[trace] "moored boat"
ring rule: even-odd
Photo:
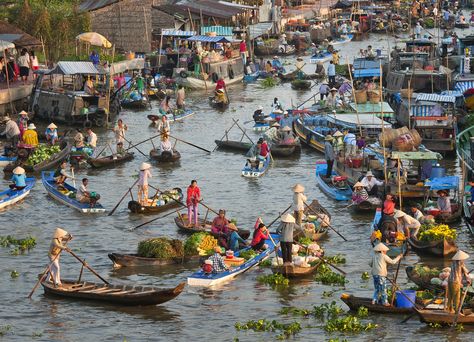
[[[45,295],[51,295],[71,298],[106,302],[119,305],[133,306],[156,305],[164,303],[177,297],[183,291],[185,284],[184,282],[173,288],[162,289],[150,286],[100,284],[86,281],[80,282],[69,280],[62,280],[62,286],[56,287],[50,282],[43,280],[41,283],[44,289]]]
[[[301,142],[314,149],[324,154],[324,142],[325,134],[329,134],[331,130],[329,127],[318,127],[310,123],[313,123],[312,119],[309,115],[305,115],[304,119],[300,118],[296,119],[293,123],[293,129],[295,133],[299,138]]]
[[[173,149],[173,154],[167,153],[163,154],[157,149],[152,149],[150,152],[150,158],[160,163],[173,163],[178,161],[181,157],[180,153],[177,150]]]
[[[63,204],[79,211],[83,213],[101,213],[105,212],[105,208],[99,203],[96,203],[94,207],[91,207],[89,203],[83,203],[79,202],[76,198],[77,189],[74,187],[66,183],[64,183],[60,186],[57,185],[53,177],[54,173],[53,171],[43,171],[42,174],[42,182],[48,194],[52,197],[58,201]]]
[[[15,156],[11,157],[2,155],[0,157],[0,167],[4,167],[11,163],[14,163],[17,159],[17,157]]]
[[[270,123],[255,123],[252,129],[256,132],[262,132],[268,130],[270,127]]]
[[[177,121],[181,121],[190,116],[194,115],[194,111],[190,109],[187,109],[183,110],[179,110],[176,112],[166,114],[168,121],[173,122]],[[151,114],[146,117],[154,123],[159,121],[160,120],[162,115],[155,115]]]
[[[472,217],[473,216],[471,212],[472,206],[469,205],[469,200],[472,200],[469,195],[466,195],[466,191],[470,190],[470,185],[468,185],[468,181],[472,180],[472,176],[474,169],[474,162],[471,157],[471,138],[474,137],[474,126],[472,126],[467,128],[461,132],[456,136],[456,152],[461,165],[462,173],[464,174],[463,181],[464,182],[463,187],[465,191],[462,195],[462,201],[464,221],[471,235],[474,235],[474,223]]]
[[[242,176],[243,176],[247,178],[257,178],[262,176],[265,174],[269,167],[271,159],[271,157],[270,153],[269,153],[266,158],[263,162],[259,162],[259,167],[255,168],[250,165],[250,161],[247,161],[244,167],[241,172]]]
[[[313,274],[318,268],[320,266],[320,262],[315,264],[309,267],[302,267],[294,265],[286,265],[272,266],[271,269],[273,273],[277,273],[281,274],[286,277],[291,278],[299,278],[309,276]]]
[[[291,82],[291,88],[295,90],[307,90],[311,88],[311,81],[303,80],[295,80]]]
[[[319,62],[323,63],[328,61],[331,60],[332,56],[332,55],[330,52],[326,51],[322,51],[313,55],[310,59],[310,63],[314,63],[314,64]]]
[[[26,178],[26,186],[24,189],[20,190],[13,190],[11,189],[0,192],[0,209],[2,209],[12,205],[20,201],[30,194],[29,193],[34,186],[35,184],[35,178]]]
[[[174,189],[162,192],[158,195],[151,197],[148,201],[148,205],[142,205],[138,202],[134,200],[128,202],[128,208],[132,213],[147,214],[154,214],[163,212],[169,209],[177,207],[181,205],[183,206],[182,201],[184,197],[182,189],[178,188],[174,188]]]
[[[115,166],[131,160],[135,157],[133,152],[126,152],[125,154],[121,155],[111,155],[103,157],[93,158],[88,158],[87,161],[90,165],[96,168],[107,167],[113,167]]]
[[[340,298],[352,311],[357,311],[361,307],[367,308],[369,312],[383,313],[394,314],[409,314],[413,312],[413,308],[407,308],[392,306],[386,306],[379,304],[372,304],[372,298],[354,296],[349,294],[343,293]]]
[[[146,257],[142,257],[136,254],[109,253],[108,256],[113,262],[114,268],[127,267],[156,267],[170,265],[180,264],[188,262],[199,262],[201,257],[197,256],[195,257],[191,257],[168,259],[152,258]]]
[[[427,255],[432,255],[444,257],[455,253],[458,249],[454,241],[449,241],[446,239],[439,241],[421,241],[412,236],[407,240],[413,250],[420,254],[424,255],[429,254]]]
[[[217,147],[221,149],[230,150],[238,152],[248,152],[253,145],[251,142],[247,142],[230,140],[215,140]],[[288,157],[293,155],[300,150],[300,146],[299,142],[294,144],[271,144],[271,151],[273,157]]]
[[[338,176],[336,172],[333,169],[331,179],[325,180],[325,176],[327,171],[327,165],[326,161],[318,161],[316,164],[316,168],[315,172],[316,178],[316,182],[323,192],[331,198],[338,201],[349,201],[352,197],[352,191],[350,187],[346,182],[346,178]]]
[[[465,314],[461,312],[459,315],[454,313],[450,313],[444,310],[435,310],[419,309],[415,309],[416,313],[420,316],[420,321],[427,323],[438,324],[452,324],[455,322],[458,324],[466,324],[470,325],[474,324],[474,314],[470,312]]]
[[[382,200],[379,198],[374,196],[370,196],[367,200],[364,200],[358,203],[352,202],[351,206],[352,210],[359,212],[372,212],[382,205]]]

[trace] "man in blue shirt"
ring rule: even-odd
[[[89,57],[90,61],[95,65],[93,66],[97,66],[100,62],[100,57],[98,53],[97,53],[94,49]]]
[[[329,64],[327,73],[329,82],[330,84],[334,84],[336,80],[335,78],[336,74],[335,66],[333,62],[334,61],[330,61],[330,64]]]

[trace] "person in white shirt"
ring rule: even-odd
[[[168,137],[167,136],[161,141],[160,148],[161,154],[166,153],[170,154],[171,156],[173,155],[173,151],[171,143]]]
[[[169,136],[170,132],[170,125],[167,119],[167,117],[166,115],[162,115],[161,120],[158,125],[158,130],[157,128],[158,134],[159,132],[162,140],[163,140]]]
[[[366,189],[369,195],[370,196],[374,196],[378,194],[378,186],[383,186],[384,182],[377,179],[376,179],[371,171],[368,171],[365,176],[361,181],[362,184]]]
[[[357,151],[356,141],[356,137],[355,134],[351,133],[347,130],[345,131],[344,132],[344,137],[343,141],[345,145],[345,151],[346,157],[349,156],[355,155]]]
[[[305,204],[305,202],[307,198],[304,194],[304,192],[305,188],[300,184],[296,184],[293,188],[294,195],[293,196],[293,202],[292,206],[294,211],[294,215],[296,223],[301,226]]]
[[[398,220],[398,223],[397,230],[403,232],[408,239],[411,235],[416,237],[419,230],[421,226],[421,224],[419,221],[400,210],[395,210],[394,217],[394,218]],[[410,229],[414,230],[413,234]]]
[[[18,65],[20,69],[20,76],[22,79],[24,86],[26,83],[29,75],[30,69],[30,57],[25,48],[24,47],[21,51],[20,55],[18,58]]]
[[[128,127],[127,125],[123,123],[122,119],[120,119],[117,121],[117,125],[113,130],[115,134],[116,143],[118,144],[120,142],[124,143],[125,141],[125,133],[128,129]]]
[[[77,190],[76,197],[77,200],[82,203],[86,203],[90,202],[90,194],[88,190],[87,191],[88,180],[87,178],[83,178],[81,184]]]
[[[382,243],[378,243],[373,249],[375,253],[369,265],[372,267],[372,273],[374,284],[374,294],[372,300],[372,304],[380,304],[384,306],[391,306],[388,302],[387,293],[386,280],[388,272],[387,271],[387,264],[395,264],[402,258],[402,254],[398,255],[395,259],[392,259],[385,254],[390,249]]]
[[[87,140],[86,140],[88,145],[94,149],[96,148],[97,144],[97,135],[93,132],[91,128],[87,128],[86,131],[87,136]]]
[[[148,178],[149,178],[153,177],[150,171],[151,165],[145,162],[141,164],[139,175],[138,186],[138,202],[142,205],[144,206],[148,205]]]

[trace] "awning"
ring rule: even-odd
[[[352,129],[356,130],[359,126],[368,129],[376,129],[382,130],[382,125],[387,129],[393,126],[379,118],[374,114],[367,114],[369,113],[361,114],[356,114],[352,113],[348,114],[342,113],[344,114],[330,114],[326,115],[327,121],[333,123],[338,126],[345,128]]]
[[[164,36],[186,37],[188,37],[196,35],[196,31],[186,31],[171,29],[163,29],[161,34]]]
[[[209,36],[197,35],[186,39],[189,41],[196,41],[214,43],[230,43],[231,41],[222,36]]]
[[[454,87],[454,89],[463,93],[467,90],[473,88],[474,88],[474,80],[469,80],[471,81],[457,81]]]
[[[380,68],[376,68],[374,69],[358,69],[354,70],[354,78],[371,77],[380,77]]]
[[[233,34],[233,27],[223,26],[204,26],[202,27],[201,28],[201,35],[205,35],[210,32],[215,32],[217,36],[231,37]]]
[[[10,49],[15,48],[15,44],[11,43],[13,42],[2,40],[0,40],[0,51],[2,51],[2,52],[7,49]]]
[[[390,117],[394,116],[394,111],[388,103],[386,102],[373,103],[367,102],[368,103],[360,104],[350,103],[351,108],[359,113],[374,113],[380,116],[383,110],[383,115],[386,116],[390,116]]]
[[[430,151],[418,152],[420,151],[414,152],[408,152],[392,151],[390,157],[390,158],[394,159],[409,160],[435,160],[442,159],[442,157],[440,153]]]
[[[380,61],[376,59],[356,58],[353,62],[353,68],[356,69],[374,69],[379,68],[380,70]]]
[[[145,65],[145,60],[142,58],[135,58],[135,59],[118,62],[113,63],[110,67],[110,74],[113,75],[120,73],[122,73],[128,70],[140,70],[144,69]]]
[[[63,61],[59,62],[55,68],[54,68],[44,73],[47,74],[53,74],[72,75],[81,74],[88,75],[92,75],[99,74],[99,72],[92,62],[88,62],[78,61],[80,62],[72,61]]]
[[[261,22],[261,23],[250,25],[248,27],[248,32],[250,40],[256,39],[257,38],[265,34],[270,31],[273,27],[273,22]]]
[[[455,103],[456,99],[455,96],[448,95],[444,95],[425,93],[419,93],[416,98],[416,101],[434,102],[441,103]]]
[[[439,177],[431,179],[427,179],[425,182],[425,187],[430,187],[430,190],[442,190],[457,189],[459,186],[459,177],[457,176],[446,176],[444,177]]]
[[[457,98],[458,97],[463,97],[463,92],[462,92],[455,90],[447,90],[442,92],[441,91],[441,95],[446,95],[453,96]]]
[[[13,42],[19,39],[24,35],[20,34],[0,34],[0,40],[6,41],[9,42]]]

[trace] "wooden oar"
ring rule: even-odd
[[[394,282],[396,283],[398,276],[401,262],[403,258],[403,253],[402,256],[399,261],[397,267],[396,274],[395,272]],[[391,305],[392,307],[395,299],[395,292],[393,287],[392,286],[392,292]]]
[[[111,216],[115,211],[118,207],[129,192],[131,192],[132,188],[136,185],[139,180],[138,178],[133,184],[122,197],[116,205],[112,210],[112,211],[108,213],[108,216]]]
[[[156,135],[146,139],[138,143],[131,146],[124,150],[125,152],[133,148],[137,148],[135,147],[151,140],[161,136],[161,134],[157,135]]]
[[[287,208],[281,213],[268,225],[267,224],[267,228],[269,228],[271,226],[284,214],[293,206],[291,205]]]
[[[247,135],[245,131],[237,122],[238,120],[236,121],[235,119],[231,119],[236,123],[237,126],[249,140],[251,143],[255,145],[255,144],[251,138]]]
[[[170,134],[169,137],[170,137],[177,140],[178,141],[180,141],[184,143],[197,148],[206,152],[210,154],[211,152],[211,151],[196,145],[183,140],[172,136]]]
[[[234,121],[232,125],[231,124],[230,128],[225,130],[225,133],[220,140],[221,141],[226,137],[235,124],[239,121],[239,119],[235,120],[233,119]],[[219,147],[216,143],[216,146],[212,152],[213,152]]]
[[[77,256],[72,250],[69,249],[65,250],[69,253],[79,261],[80,261],[82,265],[88,269],[101,280],[106,284],[109,285],[110,283],[102,277],[94,270],[82,259]]]
[[[157,217],[153,219],[139,225],[129,229],[131,231],[136,229],[153,222],[159,219],[164,218],[182,210],[182,208],[179,208],[165,215]]]
[[[148,157],[148,155],[147,155],[141,151],[141,150],[136,147],[139,144],[133,145],[131,141],[127,140],[120,132],[119,135],[122,138],[131,145],[133,146],[131,146],[124,151],[127,151],[132,148],[135,148],[138,152],[142,154],[143,156]]]
[[[219,215],[219,213],[202,202],[202,201],[203,200],[199,201],[199,203],[209,210],[218,215]]]
[[[341,209],[337,210],[337,212],[341,212],[346,209],[350,208],[351,206],[355,205],[355,202],[351,202],[349,205]]]
[[[328,227],[338,234],[344,241],[348,241],[345,237],[336,230],[331,225],[326,223]],[[307,209],[308,209],[318,216],[319,218],[320,216],[320,214],[318,213],[305,202],[304,203],[305,205]]]
[[[464,303],[468,290],[468,286],[466,286],[466,288],[463,294],[461,301],[459,305],[459,307],[456,313],[452,327],[452,329],[456,327],[459,316],[462,310],[462,307]]]

